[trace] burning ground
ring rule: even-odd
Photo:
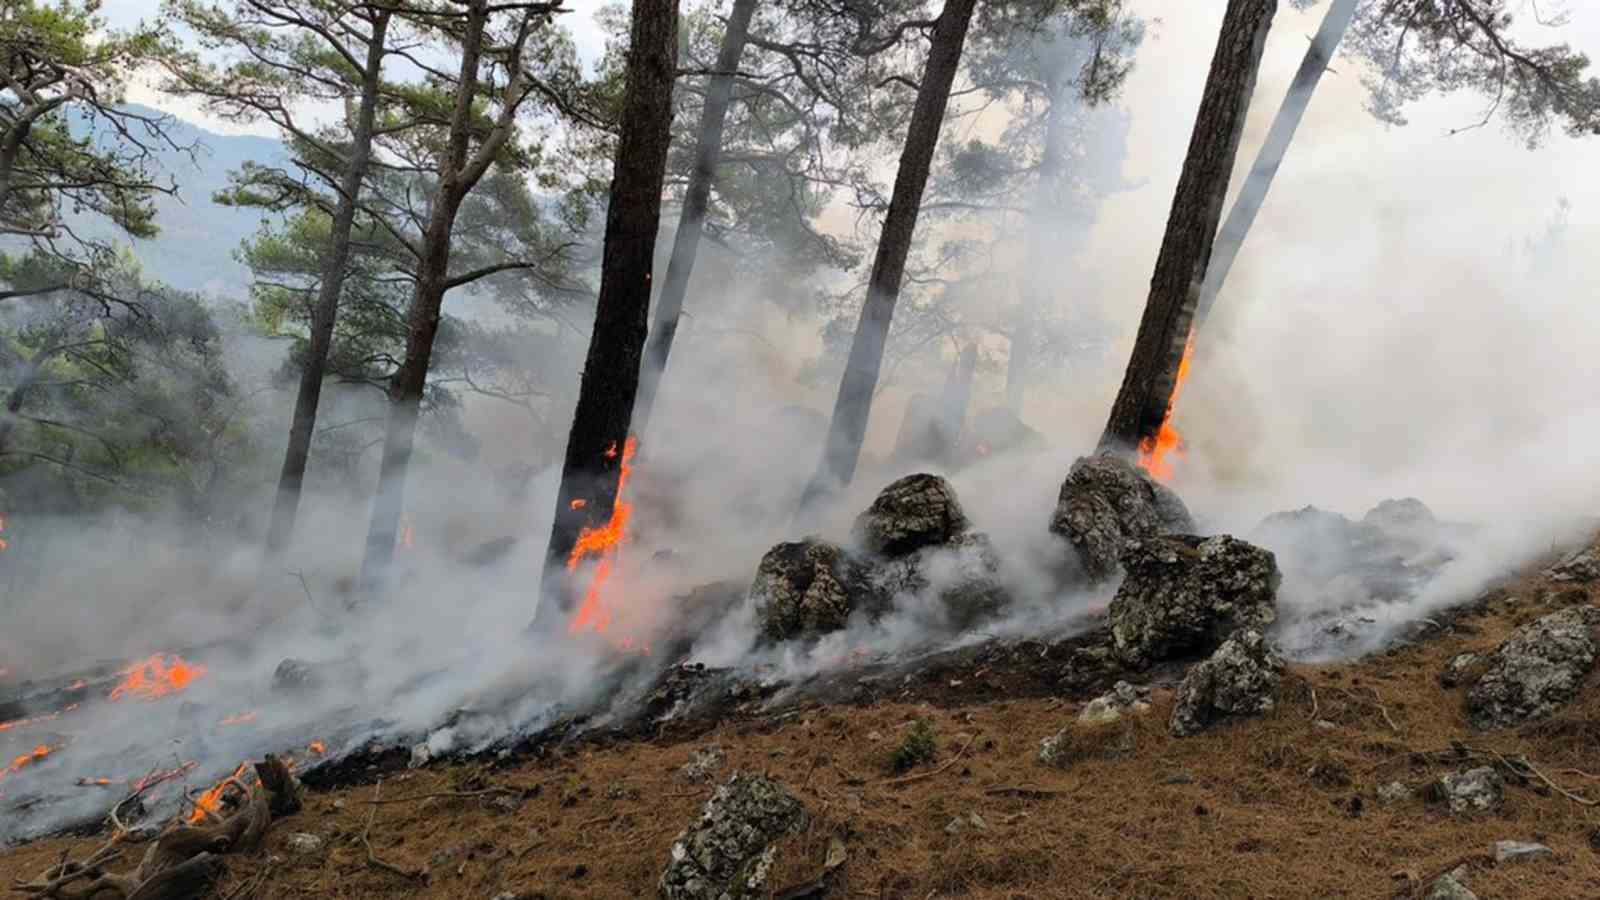
[[[1535,663],[1570,666],[1565,689],[1513,697],[1520,657],[1494,668],[1531,641],[1537,655],[1590,626],[1545,618],[1593,610],[1594,554],[1546,558],[1514,580],[1503,555],[1483,560],[1482,530],[1439,521],[1417,500],[1383,503],[1358,520],[1310,508],[1268,517],[1244,540],[1213,536],[1170,489],[1120,459],[1089,456],[1073,466],[1038,544],[1060,552],[1029,554],[1006,536],[990,537],[943,477],[913,474],[886,487],[836,544],[818,537],[773,546],[749,581],[710,584],[660,600],[671,616],[639,616],[640,573],[682,565],[664,555],[635,563],[626,551],[628,500],[573,567],[586,596],[571,618],[542,617],[535,630],[497,628],[484,610],[465,609],[457,643],[399,628],[354,647],[333,629],[286,621],[269,632],[12,687],[0,732],[8,763],[0,780],[7,837],[27,841],[3,858],[8,880],[35,881],[64,851],[78,861],[159,827],[225,828],[268,791],[247,763],[269,752],[310,789],[303,810],[273,817],[262,844],[228,844],[216,896],[398,895],[638,896],[657,883],[676,837],[732,773],[766,773],[806,814],[776,840],[769,890],[816,882],[806,897],[871,892],[884,896],[1233,896],[1418,894],[1455,867],[1481,896],[1581,896],[1600,886],[1591,846],[1600,823],[1591,804],[1595,650]],[[1487,810],[1455,813],[1438,779],[1486,766],[1503,793]],[[1505,838],[1548,844],[1556,859],[1495,865],[1489,845]]]

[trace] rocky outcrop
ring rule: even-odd
[[[768,896],[767,877],[776,856],[776,841],[799,832],[808,818],[801,802],[781,784],[762,776],[739,773],[717,788],[704,807],[699,819],[676,838],[670,849],[669,862],[658,883],[658,895],[665,900],[736,900]]]
[[[803,541],[778,544],[762,557],[749,593],[764,637],[773,641],[814,638],[844,628],[852,613],[859,609],[873,615],[881,614],[888,602],[873,584],[866,566],[838,546],[817,538],[809,538]]]
[[[1213,537],[1183,536],[1154,537],[1130,543],[1122,559],[1127,574],[1108,610],[1116,651],[1129,665],[1142,666],[1171,657],[1209,653],[1239,629],[1263,629],[1276,619],[1275,593],[1280,579],[1272,553],[1225,535]]]
[[[1087,703],[1080,712],[1077,720],[1080,724],[1093,725],[1117,721],[1125,715],[1145,714],[1151,708],[1148,699],[1151,689],[1147,686],[1136,686],[1124,681],[1117,681],[1111,690]]]
[[[1600,609],[1589,606],[1577,606],[1545,616],[1519,629],[1491,655],[1487,670],[1467,692],[1465,704],[1468,719],[1475,727],[1487,729],[1512,726],[1546,715],[1575,698],[1584,677],[1594,668],[1600,639]]]
[[[1459,815],[1484,812],[1497,808],[1503,801],[1503,780],[1496,770],[1487,765],[1460,772],[1448,773],[1440,777],[1430,790],[1433,796],[1446,804],[1451,812]]]
[[[1169,723],[1169,732],[1180,737],[1196,734],[1222,719],[1263,714],[1274,709],[1284,666],[1260,631],[1246,630],[1230,638],[1208,659],[1190,668],[1179,687],[1175,704]]]
[[[868,552],[892,558],[906,555],[930,546],[950,544],[965,535],[970,525],[949,482],[940,476],[923,473],[906,476],[892,483],[881,491],[867,510],[857,517],[852,533],[853,541]]]
[[[1483,673],[1489,664],[1489,659],[1483,654],[1471,652],[1463,652],[1452,657],[1441,672],[1438,679],[1441,687],[1450,689],[1475,682]]]
[[[1591,547],[1573,553],[1545,572],[1546,576],[1554,580],[1583,584],[1600,581],[1600,552]]]
[[[1194,522],[1180,497],[1121,456],[1106,453],[1083,457],[1074,462],[1061,488],[1048,530],[1067,539],[1075,551],[1086,576],[1091,580],[1104,580],[1120,571],[1121,558],[1129,543],[1158,535],[1193,532]]]

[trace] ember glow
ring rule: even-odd
[[[188,819],[191,824],[201,823],[209,816],[219,815],[221,803],[226,789],[231,785],[243,788],[240,778],[246,771],[249,763],[240,763],[233,773],[200,796],[195,802],[195,808]]]
[[[585,559],[597,558],[599,562],[579,608],[569,623],[569,632],[574,633],[587,629],[604,633],[612,622],[612,613],[601,601],[601,590],[611,574],[616,552],[623,540],[633,505],[624,498],[624,491],[631,473],[637,446],[636,438],[629,436],[623,447],[616,495],[610,520],[603,526],[586,528],[581,531],[567,562],[567,570],[574,572]],[[614,441],[605,454],[607,459],[616,458],[617,450]]]
[[[408,550],[414,548],[414,529],[412,525],[408,514],[402,514],[399,536],[399,542],[401,547]]]
[[[315,755],[321,755],[327,751],[324,742],[319,740],[315,740],[310,743],[307,748],[309,752]]]
[[[0,552],[5,551],[9,546],[9,542],[5,539],[4,534],[7,523],[7,519],[4,513],[0,513]],[[0,673],[5,672],[1,668]]]
[[[1172,478],[1173,468],[1170,456],[1183,456],[1184,446],[1182,435],[1172,424],[1172,415],[1183,386],[1189,374],[1194,346],[1192,331],[1182,356],[1172,392],[1160,430],[1155,437],[1142,440],[1139,445],[1137,464],[1158,481],[1166,482]]]
[[[147,700],[153,700],[183,690],[193,681],[207,673],[204,666],[187,662],[175,654],[162,654],[158,653],[120,672],[124,679],[112,689],[108,699],[116,701],[129,697]]]
[[[48,756],[56,749],[44,744],[39,744],[31,751],[15,757],[4,769],[0,769],[0,780],[18,772],[27,767],[34,764]]]
[[[226,717],[221,720],[220,725],[225,726],[233,726],[248,723],[254,721],[257,717],[257,713],[252,711],[235,715],[231,715]]]

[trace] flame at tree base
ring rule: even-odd
[[[634,505],[625,498],[625,490],[632,473],[632,464],[637,448],[637,438],[629,436],[622,449],[617,489],[610,518],[604,525],[587,527],[581,530],[566,563],[568,572],[575,572],[584,561],[595,558],[598,562],[580,605],[568,623],[568,632],[574,634],[587,630],[605,634],[612,625],[615,611],[604,601],[603,592],[615,569],[616,553],[625,538]],[[619,646],[625,650],[635,650],[641,647],[631,638],[624,637]],[[618,452],[614,442],[605,452],[607,459],[616,458]],[[587,501],[576,499],[569,505],[574,510],[586,507]]]
[[[1183,386],[1189,375],[1194,347],[1194,338],[1191,332],[1184,349],[1172,391],[1160,429],[1154,437],[1145,438],[1138,445],[1137,465],[1159,481],[1167,483],[1174,475],[1172,458],[1184,456],[1185,443],[1181,434],[1172,424],[1172,415]]]

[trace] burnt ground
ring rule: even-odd
[[[772,882],[777,889],[817,878],[830,838],[842,839],[848,859],[822,896],[904,898],[1158,897],[1163,898],[1419,897],[1437,874],[1466,864],[1470,888],[1482,898],[1600,897],[1600,809],[1584,801],[1600,794],[1600,672],[1576,702],[1548,720],[1504,732],[1474,732],[1461,714],[1461,689],[1443,690],[1437,675],[1456,652],[1493,649],[1515,627],[1564,605],[1597,602],[1597,593],[1528,577],[1440,618],[1415,642],[1354,663],[1296,667],[1275,713],[1180,740],[1165,732],[1177,670],[1142,674],[1138,680],[1156,685],[1152,715],[1136,721],[1134,751],[1054,770],[1035,761],[1040,741],[1069,721],[1085,698],[1122,673],[1094,660],[1095,631],[1064,641],[990,642],[895,666],[870,667],[820,680],[784,700],[715,672],[685,671],[653,703],[696,700],[663,726],[637,725],[571,738],[578,728],[551,731],[495,759],[455,761],[407,771],[402,754],[362,758],[313,776],[306,811],[274,824],[261,853],[231,856],[214,896],[223,898],[386,897],[450,898],[650,896],[676,833],[693,820],[715,784],[736,770],[763,772],[789,785],[813,813],[808,830],[785,847]],[[1503,808],[1481,817],[1458,818],[1421,798],[1386,807],[1374,800],[1376,786],[1395,780],[1420,788],[1441,774],[1492,760],[1495,752],[1525,756],[1573,798],[1532,779],[1510,779]],[[100,844],[98,838],[58,838],[0,854],[0,885],[36,876],[67,850],[79,857]],[[939,743],[936,758],[902,776],[890,773],[889,758],[913,722],[931,721]],[[1554,848],[1556,859],[1496,867],[1489,846],[1501,839],[1537,840]],[[695,781],[679,770],[697,751],[714,744],[725,757],[709,781]],[[297,832],[323,838],[319,851],[295,854],[287,842]],[[974,813],[986,824],[949,832],[951,819]]]

